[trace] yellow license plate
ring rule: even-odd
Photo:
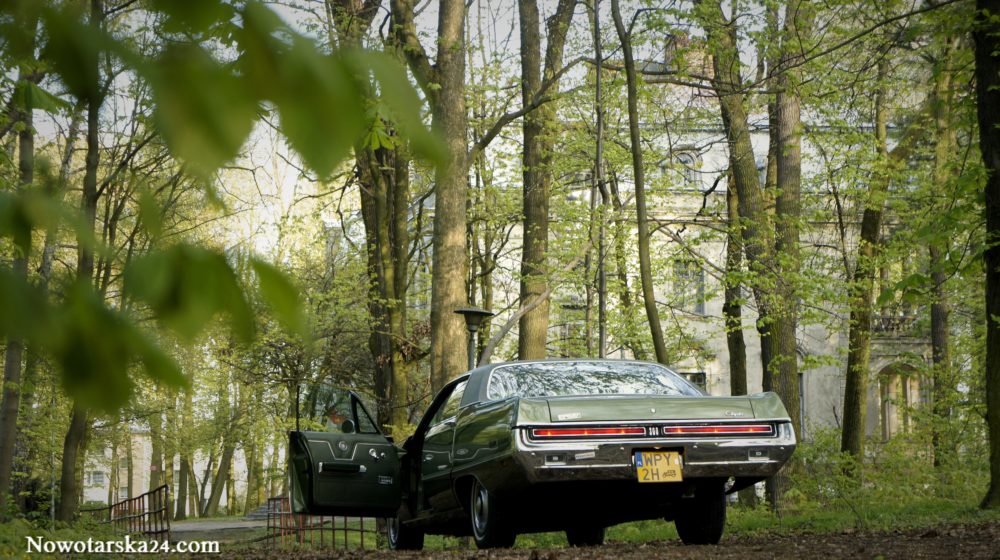
[[[679,452],[644,451],[635,453],[634,457],[638,480],[641,483],[674,482],[682,481],[682,458]]]

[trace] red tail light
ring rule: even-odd
[[[646,433],[646,429],[641,427],[623,427],[621,428],[555,428],[533,429],[532,436],[538,438],[579,437],[602,436],[612,437],[631,436],[644,436]]]
[[[722,435],[731,434],[769,434],[773,433],[773,427],[769,425],[724,425],[690,426],[665,426],[660,429],[664,435],[675,434],[718,434]]]

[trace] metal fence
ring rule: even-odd
[[[384,541],[384,523],[374,518],[330,516],[319,516],[293,513],[287,496],[269,498],[267,505],[267,542],[269,546],[314,546],[349,549],[378,549]],[[351,535],[357,535],[352,540]]]
[[[90,515],[92,519],[111,525],[116,533],[123,534],[140,534],[158,541],[170,541],[169,489],[166,484],[139,496],[121,501],[109,506],[81,510],[81,514]]]

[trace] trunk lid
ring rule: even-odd
[[[745,396],[724,397],[659,396],[653,395],[592,395],[588,396],[558,397],[547,398],[550,422],[583,422],[673,420],[723,419],[729,420],[755,419],[754,411],[749,399]]]

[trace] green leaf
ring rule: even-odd
[[[385,54],[369,51],[350,51],[343,55],[355,65],[355,71],[366,74],[369,68],[379,84],[378,101],[386,107],[387,113],[405,137],[409,139],[414,153],[440,165],[447,159],[447,153],[444,144],[438,137],[425,127],[421,117],[422,102],[407,77],[406,71],[396,60]]]
[[[355,141],[363,136],[365,128],[364,112],[358,86],[347,66],[339,58],[319,52],[313,41],[292,32],[271,10],[251,2],[242,13],[244,26],[238,38],[242,54],[238,63],[249,83],[275,105],[280,115],[280,126],[288,141],[309,167],[324,177],[328,177],[349,152]]]
[[[177,32],[203,32],[208,30],[215,24],[226,21],[233,15],[232,7],[218,0],[191,0],[187,1],[169,0],[152,0],[153,9],[166,15],[168,19],[164,27],[166,31]]]
[[[53,332],[51,305],[42,291],[28,282],[26,278],[19,277],[7,267],[0,268],[0,307],[3,311],[0,315],[0,336],[41,340]]]
[[[154,238],[159,237],[162,231],[161,212],[160,206],[155,197],[146,189],[140,189],[139,194],[138,207],[140,220],[147,232]]]
[[[125,404],[133,392],[134,383],[130,372],[136,361],[140,361],[146,372],[156,381],[175,387],[184,386],[185,380],[178,367],[133,323],[119,311],[107,307],[101,295],[86,280],[74,284],[67,290],[61,316],[59,332],[50,348],[63,374],[63,382],[68,393],[85,406],[112,413]]]
[[[47,32],[48,40],[42,58],[51,62],[52,68],[60,77],[70,90],[71,94],[79,99],[90,99],[100,96],[100,85],[98,67],[100,53],[111,41],[104,32],[84,22],[82,4],[72,3],[64,3],[61,10],[49,10],[44,13],[43,19]]]
[[[19,107],[37,109],[54,114],[72,108],[70,103],[52,94],[30,81],[23,80],[18,82],[15,91],[14,96]]]
[[[308,337],[309,333],[308,321],[303,309],[300,293],[287,276],[276,267],[259,259],[252,259],[252,266],[258,281],[262,298],[270,307],[276,318],[287,330],[304,338]]]
[[[185,340],[193,341],[218,314],[228,315],[233,333],[246,343],[253,339],[255,328],[253,314],[235,273],[223,254],[198,247],[182,244],[146,255],[134,262],[126,271],[125,286],[126,292],[150,306],[159,322]]]
[[[172,153],[192,166],[194,170],[204,175],[210,174],[223,164],[236,156],[253,127],[259,108],[258,99],[243,77],[233,74],[231,70],[216,61],[201,48],[191,45],[174,44],[167,47],[156,63],[145,68],[145,75],[152,86],[156,104],[155,118],[159,129]]]

